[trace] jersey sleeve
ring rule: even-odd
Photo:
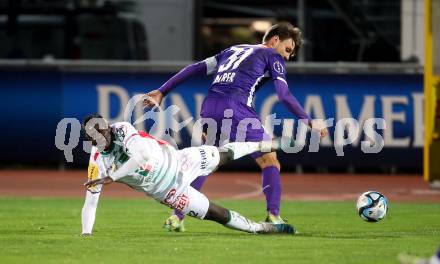
[[[97,148],[96,147],[92,147],[91,155],[90,155],[88,167],[88,181],[99,179],[103,177],[103,173],[99,168],[98,159],[100,154]],[[91,193],[100,193],[102,188],[102,185],[95,185],[97,186],[89,187],[87,190]]]
[[[85,201],[83,206],[81,215],[82,227],[82,234],[92,234],[94,223],[95,223],[96,213],[97,208],[100,195],[100,193],[92,193],[88,191],[86,193]]]
[[[174,88],[190,78],[194,76],[200,75],[204,74],[207,70],[207,66],[204,61],[201,61],[187,66],[180,71],[172,77],[159,88],[159,91],[165,95],[169,93]]]
[[[110,175],[109,176],[115,181],[134,172],[138,168],[156,156],[161,155],[161,151],[160,147],[161,141],[157,140],[151,136],[147,137],[143,135],[148,133],[137,131],[130,123],[126,122],[120,122],[113,125],[114,133],[117,139],[121,143],[124,150],[130,158],[117,170]]]
[[[218,68],[218,61],[216,56],[211,56],[213,57],[206,58],[204,61],[204,62],[206,65],[206,74],[209,75],[215,72]]]
[[[305,112],[303,108],[298,101],[295,96],[293,96],[289,90],[288,85],[280,80],[274,80],[274,85],[279,99],[287,108],[292,114],[296,115],[299,119],[304,120],[309,124],[311,123],[311,119],[309,115]]]
[[[165,95],[169,93],[173,89],[191,77],[200,75],[204,74],[209,75],[216,72],[218,67],[218,63],[222,55],[225,51],[219,53],[202,61],[197,62],[189,65],[184,68],[172,77],[159,88],[160,92]]]
[[[285,63],[284,60],[281,55],[277,54],[270,54],[268,57],[268,64],[267,66],[269,74],[272,80],[278,80],[282,81],[287,84],[286,77]]]
[[[95,221],[96,211],[100,195],[102,189],[102,185],[96,185],[87,189],[86,195],[81,215],[82,227],[82,234],[92,234],[93,226]],[[103,177],[103,173],[99,168],[99,157],[100,153],[96,147],[92,147],[88,168],[88,181],[98,179]]]
[[[217,72],[220,60],[223,55],[228,49],[224,50],[211,57],[207,58],[203,61],[206,65],[206,74],[209,75]]]

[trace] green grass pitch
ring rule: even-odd
[[[396,257],[401,251],[423,256],[431,256],[440,244],[440,204],[391,203],[387,218],[380,223],[369,223],[362,221],[357,215],[352,202],[282,202],[282,213],[301,233],[295,236],[255,235],[232,231],[212,222],[189,219],[186,222],[187,233],[170,233],[162,230],[162,223],[169,213],[167,208],[149,199],[121,199],[107,198],[103,196],[98,209],[94,237],[80,238],[80,213],[84,199],[48,198],[0,198],[0,263],[229,263],[397,263]],[[264,201],[238,201],[218,200],[219,204],[237,211],[255,220],[264,220]]]

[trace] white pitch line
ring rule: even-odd
[[[281,197],[285,200],[299,200],[308,201],[331,200],[340,201],[355,200],[359,195],[359,193],[350,193],[323,194],[309,193],[311,194],[295,194],[283,193]],[[239,179],[235,179],[236,184],[244,186],[249,187],[254,190],[232,196],[231,199],[239,199],[258,198],[262,195],[263,191],[259,183],[252,182]],[[429,190],[415,189],[409,191],[413,195],[419,196],[428,195],[439,195],[440,191],[436,190]],[[399,196],[403,193],[407,193],[408,191],[407,189],[400,189],[387,194],[391,195],[395,195]],[[263,187],[267,188],[268,186]]]
[[[358,194],[352,194],[348,193],[342,194],[320,194],[312,193],[310,194],[286,194],[282,196],[284,200],[288,200],[307,201],[350,201],[350,200],[354,201],[358,196]]]
[[[255,190],[253,191],[252,191],[236,195],[235,195],[230,198],[235,199],[243,199],[255,197],[259,197],[261,195],[262,191],[260,185],[256,183],[238,179],[234,181],[239,185],[243,185],[245,186],[250,187]]]
[[[438,190],[425,190],[419,189],[415,189],[411,191],[412,194],[417,195],[439,195],[440,193],[440,191]]]

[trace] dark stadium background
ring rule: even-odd
[[[129,95],[145,92],[156,88],[175,72],[192,61],[203,59],[232,45],[242,43],[259,43],[266,27],[283,19],[299,26],[303,31],[306,43],[303,49],[287,66],[289,83],[293,93],[304,104],[307,97],[319,96],[327,118],[337,118],[336,96],[346,96],[353,118],[358,118],[367,96],[375,96],[374,117],[384,117],[385,100],[392,100],[390,120],[393,125],[392,145],[386,139],[384,151],[376,155],[366,155],[360,151],[360,145],[345,148],[345,157],[337,157],[333,147],[323,146],[318,153],[301,152],[293,155],[279,154],[285,169],[292,172],[422,173],[422,144],[420,140],[422,119],[423,81],[422,74],[423,50],[419,35],[424,26],[420,22],[419,6],[402,1],[357,0],[351,1],[331,0],[309,1],[301,0],[261,1],[180,1],[176,0],[162,1],[24,0],[12,1],[2,0],[0,4],[0,69],[1,87],[0,108],[4,124],[1,134],[6,151],[1,153],[0,166],[6,168],[85,168],[88,156],[82,149],[82,139],[74,152],[74,163],[66,162],[62,151],[56,148],[54,139],[57,125],[62,118],[71,117],[80,119],[87,113],[101,111],[97,90],[99,85],[118,85]],[[195,96],[206,93],[210,78],[197,78],[175,90],[193,116],[197,115]],[[254,170],[255,166],[249,158],[228,165],[225,170]],[[114,118],[120,110],[118,98],[110,96],[109,117]],[[257,112],[261,107],[264,98],[273,94],[273,88],[269,84],[257,98]],[[290,117],[285,108],[278,104],[274,109],[279,116]],[[188,146],[189,134],[182,130],[180,147]],[[151,124],[147,122],[144,127],[147,131]],[[175,101],[168,99],[167,104]]]

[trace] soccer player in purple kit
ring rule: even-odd
[[[303,43],[301,31],[289,23],[282,22],[273,26],[265,33],[262,44],[256,45],[236,45],[202,61],[189,65],[171,78],[158,89],[147,93],[147,97],[144,101],[144,106],[152,106],[156,104],[160,104],[162,100],[172,89],[193,76],[215,74],[207,96],[204,100],[200,114],[202,118],[213,118],[217,123],[217,144],[221,145],[219,134],[226,129],[222,127],[222,120],[226,117],[233,119],[229,137],[230,141],[240,140],[240,135],[245,135],[245,141],[256,142],[270,138],[266,133],[253,106],[254,95],[265,82],[272,80],[279,99],[292,114],[305,121],[311,127],[319,130],[322,138],[328,134],[327,128],[320,128],[307,114],[294,96],[290,93],[286,79],[285,62],[295,55]],[[262,189],[266,197],[267,213],[266,221],[274,223],[285,223],[279,213],[281,200],[280,165],[275,152],[263,153],[259,152],[251,155],[262,170]],[[171,231],[184,231],[183,216],[178,210],[165,221],[165,227]],[[206,178],[201,174],[191,185],[195,189],[200,190]],[[248,126],[240,125],[240,121],[250,118],[260,124],[252,127],[249,123],[244,123]]]

